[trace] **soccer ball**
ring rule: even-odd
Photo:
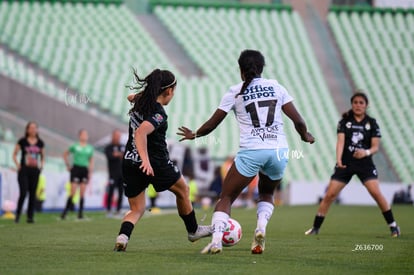
[[[235,219],[229,218],[226,229],[224,232],[222,240],[222,244],[227,247],[236,245],[240,240],[242,236],[242,230],[241,226]]]

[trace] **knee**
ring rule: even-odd
[[[337,195],[338,194],[332,193],[327,193],[325,196],[324,201],[329,202],[327,203],[331,203],[336,199]]]

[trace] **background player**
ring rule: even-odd
[[[357,92],[351,98],[351,104],[352,108],[344,114],[338,124],[337,132],[336,159],[337,162],[326,193],[320,204],[317,214],[314,219],[313,227],[304,233],[307,235],[318,234],[320,228],[328,211],[330,206],[335,200],[340,192],[348,183],[353,175],[357,175],[370,194],[377,203],[382,212],[385,219],[390,228],[392,237],[398,237],[400,234],[400,230],[395,220],[391,209],[386,200],[380,191],[377,171],[372,159],[372,155],[378,151],[381,136],[379,127],[375,119],[369,116],[366,112],[368,105],[368,98],[365,93]]]
[[[139,86],[131,88],[138,89],[139,93],[128,96],[128,100],[134,103],[129,113],[130,117],[129,128],[129,136],[122,166],[125,185],[125,194],[128,198],[130,209],[124,216],[118,236],[116,240],[115,251],[125,251],[129,239],[135,225],[142,216],[146,208],[145,190],[151,182],[157,192],[169,190],[175,194],[178,212],[185,224],[189,240],[193,241],[211,235],[211,226],[199,226],[190,200],[188,187],[179,170],[170,159],[166,141],[167,117],[163,106],[168,104],[173,97],[177,82],[175,76],[168,70],[156,69],[142,80],[134,71],[135,79]]]
[[[20,138],[15,146],[13,153],[13,160],[16,166],[18,173],[19,192],[19,197],[16,211],[15,222],[19,224],[22,209],[27,193],[29,193],[29,199],[27,213],[27,223],[34,223],[34,212],[36,197],[36,191],[40,172],[44,164],[44,143],[39,137],[37,124],[34,122],[30,122],[26,125],[24,137]],[[17,155],[20,150],[21,154],[20,162],[17,161]]]
[[[115,215],[119,215],[122,206],[123,196],[123,190],[122,167],[122,161],[125,149],[125,146],[120,143],[121,133],[119,130],[114,130],[112,134],[112,142],[105,147],[105,155],[107,159],[109,176],[107,203],[107,216],[111,216],[111,211],[112,201],[114,193],[115,187],[118,191],[118,197],[116,211]]]
[[[273,196],[276,186],[281,182],[288,159],[281,157],[289,149],[283,129],[282,110],[294,123],[297,131],[305,142],[314,143],[314,138],[307,130],[306,124],[296,109],[288,92],[276,80],[266,79],[261,76],[265,62],[263,55],[258,51],[252,50],[244,50],[238,60],[241,76],[243,82],[231,87],[222,99],[220,105],[211,118],[200,127],[195,133],[185,127],[179,128],[179,135],[184,137],[180,140],[191,139],[209,134],[223,121],[229,111],[233,110],[239,123],[240,135],[240,149],[224,180],[222,192],[216,205],[212,220],[213,231],[212,242],[205,247],[201,252],[215,254],[222,251],[222,237],[231,212],[231,205],[241,192],[253,179],[259,172],[259,198],[257,206],[257,224],[251,249],[253,253],[261,254],[265,247],[265,233],[267,224],[273,212],[274,206]]]
[[[67,212],[72,206],[73,201],[72,199],[76,192],[77,187],[79,184],[80,192],[80,197],[78,214],[78,218],[83,219],[84,197],[87,183],[89,182],[92,173],[93,167],[93,155],[94,149],[92,145],[88,144],[88,132],[84,129],[79,130],[79,141],[71,145],[63,154],[63,158],[67,167],[68,171],[70,171],[70,176],[71,188],[70,195],[67,200],[66,206],[61,215],[61,219],[65,219]],[[73,166],[70,165],[69,160],[69,155],[73,155]]]

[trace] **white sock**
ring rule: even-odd
[[[395,221],[391,223],[390,222],[389,227],[396,227],[397,225],[396,221]]]
[[[224,231],[225,231],[229,217],[227,213],[219,211],[217,211],[213,213],[212,220],[213,231],[212,236],[212,242],[215,243],[221,243]]]
[[[274,207],[272,203],[262,201],[257,204],[257,229],[263,230],[265,232],[267,224],[271,217],[273,213]]]

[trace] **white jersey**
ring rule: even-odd
[[[283,130],[282,112],[281,107],[285,104],[294,100],[288,93],[286,89],[275,80],[260,78],[254,78],[245,91],[236,98],[235,96],[239,93],[243,83],[232,86],[228,92],[224,95],[218,108],[228,113],[230,110],[234,111],[237,120],[239,124],[240,136],[240,148],[245,149],[265,149],[288,148],[286,137]]]

